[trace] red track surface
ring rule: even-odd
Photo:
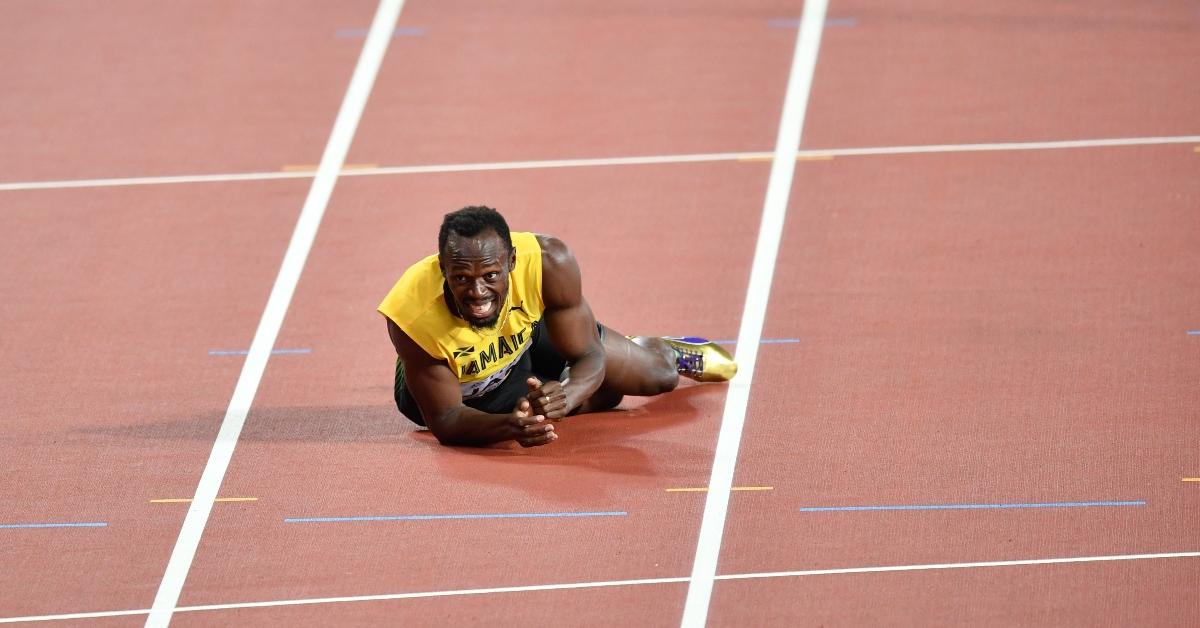
[[[0,576],[4,616],[78,609],[140,608],[152,597],[186,508],[149,504],[148,498],[191,496],[240,368],[238,358],[207,356],[208,349],[245,346],[269,287],[297,204],[303,201],[304,185],[296,182],[268,182],[236,186],[183,186],[5,193],[0,198],[0,247],[7,261],[2,276],[4,341],[0,371],[4,386],[3,486],[8,498],[0,501],[2,522],[109,521],[108,529],[4,530]]]
[[[1179,444],[1196,441],[1196,390],[1178,383],[1200,377],[1200,366],[1181,332],[1200,301],[1190,269],[1200,265],[1196,236],[1193,203],[1200,195],[1191,152],[1172,147],[1045,152],[1036,154],[843,159],[802,167],[796,185],[814,192],[796,201],[779,262],[794,278],[775,282],[764,337],[802,337],[803,344],[763,348],[736,483],[774,482],[773,495],[744,495],[731,510],[720,571],[728,573],[1186,551],[1196,544],[1195,515],[1200,499],[1179,477],[1195,463],[1195,452]],[[1083,500],[1147,500],[1146,508],[796,513],[799,507],[910,504],[1058,502],[1064,494]],[[1054,566],[1036,574],[1039,584],[1022,596],[1039,624],[1092,623],[1098,609],[1078,613],[1094,599],[1071,600],[1067,593],[1082,574]],[[939,608],[948,624],[1025,621],[1013,613],[1013,572],[996,569],[969,578],[996,598],[994,607]],[[808,579],[770,584],[775,594],[790,590],[789,606],[767,610],[760,601],[746,606],[798,621],[827,610],[828,584]],[[1084,568],[1105,580],[1132,569],[1158,581],[1155,600],[1181,598],[1197,565],[1164,565],[1160,575],[1113,563]],[[861,577],[871,584],[916,598],[965,576],[929,573]],[[897,602],[858,609],[858,621],[927,615],[921,605]],[[757,584],[721,582],[716,589],[743,592]],[[980,191],[981,173],[1008,184]],[[1133,179],[1120,171],[1149,162]]]
[[[1000,3],[913,0],[902,5],[864,0],[832,0],[829,14],[857,17],[857,27],[826,29],[803,143],[809,147],[883,146],[940,143],[1023,141],[1190,134],[1198,114],[1195,59],[1200,58],[1196,5],[1186,0],[1166,0],[1150,4],[1106,0],[1045,3],[1038,0],[1011,0]]]
[[[1,171],[5,181],[48,180],[277,170],[281,165],[314,163],[319,157],[362,44],[360,40],[337,38],[337,29],[368,24],[375,4],[367,1],[232,4],[217,8],[202,2],[165,4],[130,0],[107,2],[102,10],[31,0],[17,0],[5,5],[6,19],[0,22],[0,54],[9,61],[1,71],[6,88],[0,94]]]
[[[403,38],[389,54],[349,159],[351,163],[428,164],[765,150],[773,146],[795,32],[766,26],[769,18],[798,16],[802,2],[791,0],[688,0],[579,2],[570,7],[536,2],[476,2],[454,1],[407,5],[401,23],[430,29],[422,42]]]
[[[1197,426],[1200,330],[1200,158],[1189,144],[1031,152],[850,157],[799,162],[763,336],[802,342],[761,346],[734,485],[773,485],[774,491],[732,494],[718,574],[1199,550],[1200,493]],[[514,228],[557,234],[575,249],[597,318],[625,333],[737,335],[769,168],[767,162],[724,162],[359,177],[340,179],[275,347],[312,350],[271,358],[220,493],[259,501],[215,504],[179,604],[196,605],[687,576],[692,565],[705,495],[663,490],[707,483],[727,388],[689,385],[667,397],[626,402],[623,411],[561,423],[559,442],[539,449],[446,449],[399,417],[390,399],[392,351],[374,307],[406,265],[431,251],[442,212],[473,202],[500,207]],[[150,608],[188,505],[147,501],[193,495],[243,361],[208,351],[248,347],[310,181],[303,179],[0,193],[0,376],[3,386],[0,522],[107,521],[107,528],[0,529],[0,617]],[[768,21],[800,16],[800,2],[473,3],[409,0],[399,24],[424,34],[394,38],[346,162],[407,165],[768,150],[773,146],[796,31]],[[373,3],[166,6],[120,1],[99,12],[35,2],[12,2],[0,27],[0,121],[0,182],[262,171],[317,162],[363,41],[338,32],[368,26]],[[1193,3],[1025,2],[971,7],[935,0],[895,8],[854,0],[834,0],[823,37],[803,147],[819,148],[1196,134],[1200,18]],[[1200,616],[1193,594],[1200,558],[717,581],[709,625],[923,624],[1189,624]],[[677,583],[177,613],[174,624],[678,625],[688,583]],[[1086,501],[1146,500],[1140,508],[803,513],[800,506]],[[284,523],[287,517],[624,510],[628,516],[567,519]],[[137,626],[145,615],[86,619],[86,625]]]

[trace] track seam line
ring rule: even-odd
[[[763,207],[763,211],[739,330],[736,355],[740,372],[730,383],[720,427],[681,624],[682,628],[700,628],[706,624],[730,497],[732,484],[770,291],[796,165],[794,157],[798,152],[816,64],[828,0],[805,0],[791,65]]]
[[[638,579],[450,590],[389,594],[298,599],[186,606],[177,608],[176,612],[217,611],[221,610],[395,600],[509,593],[681,583],[689,581],[689,577],[662,577]],[[1183,558],[1200,558],[1200,551],[1160,553],[972,562],[879,566],[715,575],[716,580],[737,580],[915,571],[1022,566]],[[103,611],[0,618],[0,624],[140,615],[150,613],[149,608],[113,611]]]
[[[342,177],[538,169],[717,162],[772,158],[773,152],[747,152],[701,153],[633,157],[593,158],[383,167],[346,170],[340,173]],[[798,158],[816,158],[828,156],[867,156],[966,152],[1017,151],[1166,145],[1200,142],[1200,135],[1026,142],[922,145],[799,150],[795,153]],[[313,171],[296,172],[267,172],[90,179],[0,183],[0,192],[7,191],[109,187],[313,178]]]
[[[897,146],[889,147],[872,147],[798,151],[799,155],[864,156],[941,153],[1040,150],[1055,150],[1079,148],[1150,146],[1189,143],[1200,140],[1200,136],[1190,135],[1188,136],[1172,136],[1117,138],[1104,138],[1084,140],[1075,140],[950,144]]]
[[[169,625],[202,535],[275,342],[351,143],[405,0],[381,0],[332,129],[317,171],[302,209],[216,439],[179,533],[145,625],[149,627],[160,628]]]

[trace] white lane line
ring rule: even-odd
[[[261,172],[222,174],[116,178],[0,183],[0,191],[39,190],[85,188],[177,184],[248,181],[255,181],[277,179],[301,179],[314,177],[314,172],[284,172]]]
[[[543,160],[442,165],[385,167],[369,169],[359,169],[344,174],[344,176],[369,176],[376,175],[441,173],[510,170],[641,165],[671,164],[731,161],[761,157],[769,157],[771,153],[757,152],[724,152],[720,153],[681,154],[673,155]]]
[[[333,127],[319,166],[304,204],[212,450],[176,542],[146,622],[147,627],[164,627],[170,622],[197,548],[276,339],[357,127],[403,5],[403,0],[381,0]]]
[[[358,168],[344,170],[339,176],[360,176],[437,173],[584,167],[667,164],[724,161],[770,157],[770,152],[728,152],[630,157],[568,159],[409,166]],[[281,171],[270,172],[127,178],[95,179],[34,182],[0,183],[0,191],[149,185],[166,184],[224,182],[313,178],[313,171]]]
[[[732,580],[830,575],[868,573],[898,572],[955,569],[1003,567],[1094,562],[1101,562],[1194,557],[1200,557],[1200,552],[1176,552],[1168,553],[1119,555],[1038,559],[952,563],[844,568],[737,574],[717,576],[717,580]]]
[[[768,159],[775,154],[761,151],[663,155],[655,156],[545,160],[360,168],[341,172],[341,177],[537,169],[692,163]],[[1029,142],[922,145],[879,147],[816,149],[796,151],[797,157],[806,158],[829,156],[861,156],[992,151],[1021,151],[1200,143],[1200,135],[1183,136],[1142,137]],[[313,178],[312,171],[291,171],[287,172],[269,172],[93,179],[0,183],[0,191],[33,190],[248,181]]]
[[[218,604],[177,607],[176,612],[232,610],[236,609],[361,602],[541,591],[681,583],[689,581],[687,577],[654,578],[539,585],[450,590],[408,593],[367,595]],[[899,572],[950,569],[981,568],[1036,565],[1200,557],[1199,552],[1180,552],[997,561],[864,567],[717,575],[715,580],[735,580],[890,572]],[[150,613],[149,609],[106,611],[0,618],[0,624],[9,623],[98,618],[105,617],[142,615]]]
[[[852,148],[800,151],[800,155],[861,156],[934,153],[1047,150],[1082,148],[1122,147],[1190,143],[1200,141],[1200,136],[1186,136],[1148,137],[1028,142],[921,145],[888,147]]]
[[[805,0],[785,97],[763,208],[763,212],[737,342],[738,374],[730,383],[723,412],[689,586],[681,622],[682,628],[698,628],[705,625],[720,551],[732,484],[771,285],[796,164],[794,157],[798,151],[827,8],[828,0]]]
[[[411,599],[558,590],[580,589],[677,583],[687,582],[688,577],[670,577],[639,579],[519,586],[449,590],[406,593],[300,599],[220,604],[177,607],[176,612],[210,611],[273,607]],[[0,624],[7,623],[80,619],[148,614],[148,609],[109,611],[18,617],[0,618]]]

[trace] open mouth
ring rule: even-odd
[[[469,302],[464,302],[463,313],[465,318],[473,322],[480,323],[486,322],[495,316],[497,308],[495,299],[488,299],[488,300]]]

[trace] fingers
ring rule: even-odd
[[[527,428],[541,427],[545,419],[544,415],[529,413],[522,416],[513,416],[512,424],[519,429],[523,430]],[[522,403],[527,404],[527,400],[522,400]]]
[[[526,379],[531,389],[526,397],[531,405],[531,412],[542,415],[555,420],[563,418],[567,415],[569,409],[565,390],[560,382],[551,380],[543,383],[533,377]]]
[[[537,412],[549,418],[555,419],[564,417],[567,412],[567,405],[565,397],[541,397],[536,404]]]
[[[521,446],[526,448],[540,446],[548,444],[558,439],[557,434],[551,432],[540,436],[523,438],[518,438],[517,441]]]
[[[540,414],[515,418],[519,432],[515,440],[524,447],[530,447],[543,445],[558,439],[557,433],[555,433],[553,425],[545,421],[545,417]]]

